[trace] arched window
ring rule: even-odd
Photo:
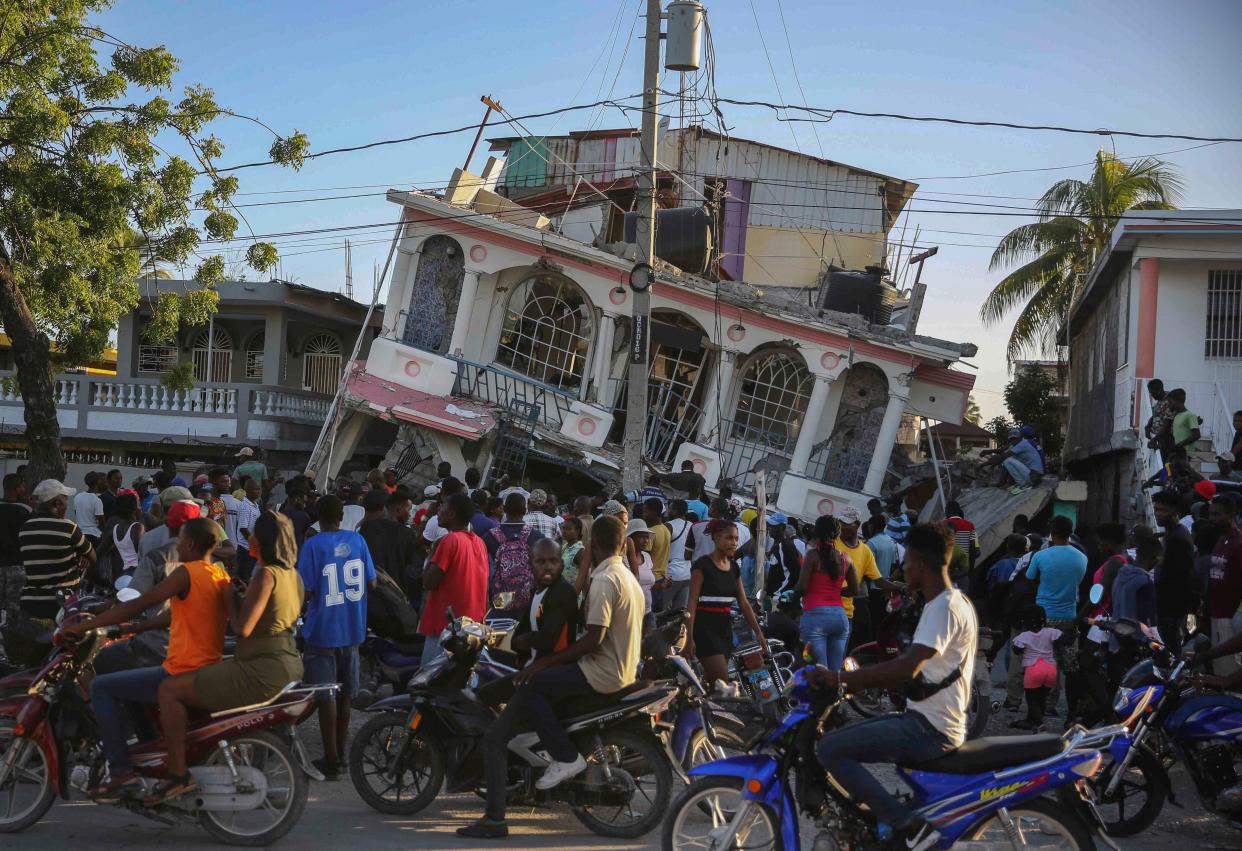
[[[742,373],[739,393],[734,419],[734,438],[751,441],[762,439],[764,443],[777,446],[782,439],[795,439],[807,407],[813,379],[801,357],[788,352],[776,351],[751,356]]]
[[[342,366],[342,352],[339,340],[331,334],[319,333],[310,337],[303,348],[303,389],[314,392],[330,395],[335,393],[341,380]]]
[[[258,331],[250,337],[246,345],[245,356],[245,368],[244,377],[248,380],[261,380],[263,376],[263,366],[265,343],[265,331]]]
[[[841,398],[829,443],[825,449],[822,479],[827,483],[853,490],[862,490],[868,471],[877,444],[879,431],[887,409],[889,381],[883,370],[871,363],[859,362],[850,367],[845,374]]]
[[[192,355],[194,380],[201,382],[229,382],[231,378],[231,367],[234,344],[231,335],[218,324],[211,328],[204,328],[195,335],[192,344]]]
[[[425,350],[442,354],[447,352],[460,299],[464,273],[464,259],[462,249],[455,240],[442,235],[428,237],[421,245],[408,303],[402,341],[408,345]]]
[[[497,362],[543,383],[577,392],[583,380],[593,328],[591,307],[576,285],[556,275],[535,275],[516,286],[509,299],[496,358]]]

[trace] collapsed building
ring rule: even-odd
[[[915,417],[960,424],[975,377],[952,367],[977,347],[916,334],[924,285],[901,292],[886,277],[890,230],[916,187],[906,181],[746,140],[723,140],[697,127],[662,134],[657,182],[656,265],[649,326],[634,334],[629,278],[635,259],[633,200],[641,158],[636,130],[596,131],[554,137],[497,139],[481,176],[458,169],[443,194],[390,190],[388,199],[402,208],[384,320],[365,360],[352,364],[344,376],[344,412],[311,464],[321,481],[334,476],[375,417],[401,426],[388,461],[410,480],[431,479],[440,460],[546,485],[559,494],[597,490],[620,480],[620,439],[627,416],[625,387],[634,339],[650,338],[644,462],[654,471],[677,470],[688,460],[710,485],[729,483],[736,493],[752,493],[759,474],[778,509],[805,519],[882,493],[898,433]]]

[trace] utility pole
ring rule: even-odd
[[[641,131],[642,168],[637,175],[637,264],[652,269],[654,258],[656,171],[662,12],[660,0],[647,0],[643,95],[643,111]],[[632,317],[628,364],[626,420],[623,436],[622,482],[626,490],[638,490],[643,484],[642,461],[649,404],[648,397],[650,294],[649,285],[641,288],[632,287]]]

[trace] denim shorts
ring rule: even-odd
[[[357,645],[338,648],[323,648],[307,644],[304,649],[303,660],[304,671],[303,683],[316,685],[334,683],[339,683],[341,688],[337,695],[338,698],[355,698],[359,693],[359,653]]]

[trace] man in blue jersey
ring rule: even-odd
[[[319,498],[317,509],[320,531],[303,544],[296,566],[305,586],[307,603],[304,628],[304,681],[311,684],[340,683],[341,687],[335,699],[327,698],[320,702],[319,721],[324,747],[324,757],[314,763],[330,781],[339,779],[350,717],[351,702],[359,687],[359,645],[365,640],[367,619],[367,589],[376,587],[376,573],[367,544],[359,533],[340,529],[343,516],[343,503],[339,497],[330,495]]]

